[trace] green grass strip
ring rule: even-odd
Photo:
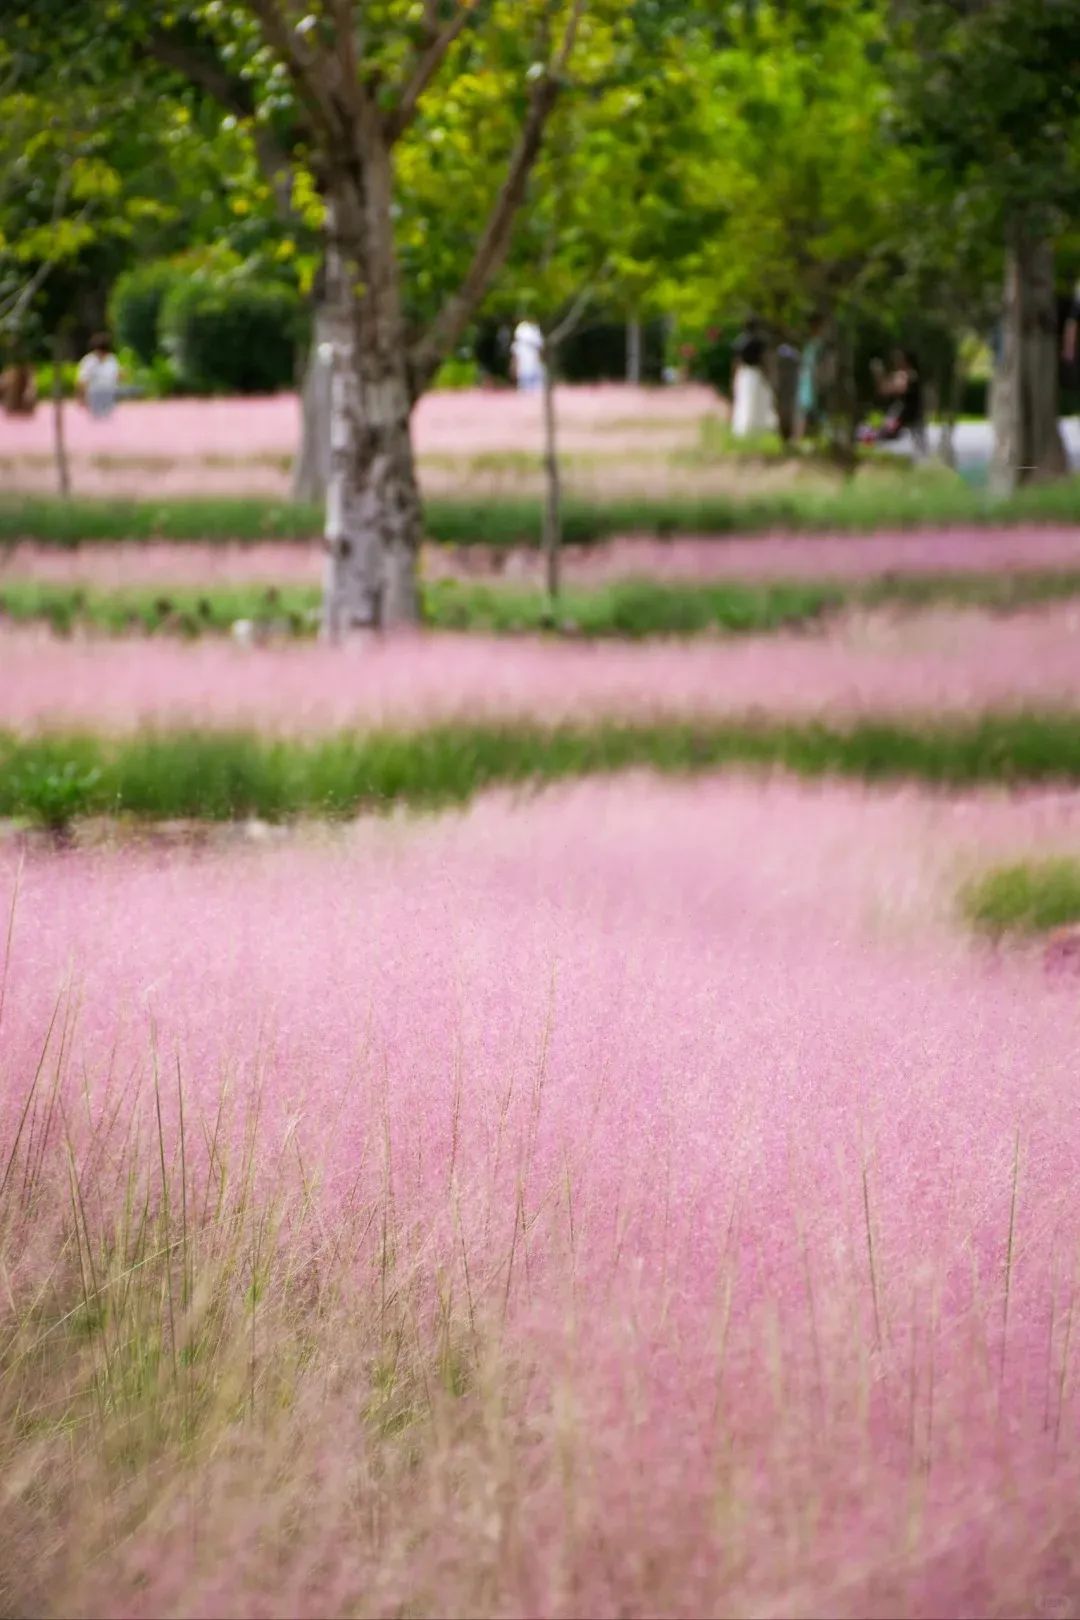
[[[676,583],[639,579],[565,592],[553,613],[542,590],[450,580],[428,582],[422,593],[425,620],[432,628],[493,634],[554,631],[594,638],[642,639],[657,636],[689,636],[710,631],[727,634],[761,633],[810,622],[843,606],[966,606],[1005,611],[1080,596],[1080,569],[987,575],[939,575],[895,576],[868,581],[728,581]],[[320,592],[316,586],[215,585],[209,588],[122,587],[113,589],[14,578],[0,584],[0,616],[16,623],[47,623],[60,634],[78,627],[112,635],[135,631],[195,636],[228,632],[237,619],[277,627],[291,635],[313,634],[319,622]]]
[[[993,868],[968,884],[961,892],[961,909],[968,922],[981,931],[997,937],[1005,933],[1036,934],[1080,921],[1080,860],[1056,857]]]
[[[278,623],[296,635],[315,630],[321,594],[317,586],[270,587],[257,584],[219,585],[203,589],[188,586],[104,588],[0,576],[0,615],[17,624],[47,623],[60,634],[80,627],[116,636],[130,631],[164,632],[190,636],[228,632],[235,621],[245,619]]]
[[[655,635],[689,635],[713,628],[730,633],[770,630],[812,619],[843,601],[841,589],[827,585],[777,582],[669,585],[646,581],[619,582],[593,590],[568,590],[553,615],[543,591],[440,580],[423,587],[424,619],[434,628],[499,634],[556,629],[592,637],[640,638]],[[135,630],[171,632],[189,636],[228,631],[236,619],[276,625],[293,634],[314,633],[319,618],[320,590],[314,586],[268,588],[259,584],[175,589],[127,587],[111,589],[15,578],[0,584],[0,614],[17,623],[46,622],[62,634],[80,626],[113,635]]]
[[[781,767],[807,777],[833,774],[871,780],[908,779],[949,787],[993,782],[1080,781],[1080,713],[1051,712],[941,721],[861,721],[849,725],[716,721],[626,724],[612,722],[546,729],[534,724],[446,724],[415,732],[344,733],[313,739],[275,738],[248,732],[141,732],[109,739],[90,735],[0,736],[0,814],[60,827],[79,814],[114,814],[155,820],[192,818],[218,821],[254,816],[273,821],[301,815],[336,816],[399,804],[433,807],[465,802],[478,791],[499,784],[543,783],[638,766],[676,774],[736,765]]]
[[[616,535],[743,534],[766,532],[855,533],[972,523],[996,525],[1080,522],[1080,478],[1026,488],[999,502],[955,476],[914,470],[900,476],[885,472],[831,487],[797,487],[752,497],[714,495],[634,497],[598,501],[571,495],[564,504],[564,533],[567,543],[589,543]],[[159,501],[23,496],[0,500],[0,544],[28,540],[68,547],[91,542],[166,540],[212,542],[307,539],[322,533],[322,512],[316,507],[262,498],[223,497]],[[491,495],[483,497],[433,497],[425,502],[425,530],[432,541],[505,547],[539,541],[541,502],[536,496]]]

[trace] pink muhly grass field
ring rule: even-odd
[[[1080,833],[1075,796],[1012,802],[729,782],[670,787],[631,779],[543,795],[526,809],[494,796],[457,818],[360,824],[351,834],[264,850],[106,852],[0,857],[1,914],[19,884],[3,1011],[0,1165],[15,1164],[0,1211],[7,1289],[30,1374],[0,1406],[9,1507],[0,1530],[7,1607],[88,1614],[984,1614],[1073,1611],[1080,1589],[1075,1302],[1080,1158],[1077,985],[968,944],[951,924],[949,875],[991,843]],[[143,1230],[155,1230],[153,1299],[88,1233]],[[75,1400],[74,1364],[85,1369],[82,1420],[51,1434]],[[10,1148],[36,1069],[43,1075],[14,1160]],[[68,1272],[79,1332],[55,1328]]]
[[[208,638],[194,645],[163,640],[56,640],[42,632],[15,632],[0,636],[0,728],[78,727],[109,732],[143,726],[252,726],[286,732],[359,726],[420,726],[441,721],[526,719],[542,722],[761,714],[842,718],[873,714],[932,714],[1073,704],[1080,698],[1080,611],[1069,602],[1003,618],[969,611],[929,612],[910,618],[870,613],[824,629],[698,643],[583,644],[431,634],[408,636],[342,651],[310,644],[248,649]]]
[[[1080,568],[1080,527],[1003,530],[966,529],[852,536],[682,537],[664,541],[633,537],[563,549],[566,583],[585,586],[637,578],[668,580],[876,579],[884,575],[1009,573]],[[322,551],[318,541],[211,544],[157,542],[145,545],[96,543],[71,551],[24,542],[0,553],[0,578],[25,578],[96,585],[102,588],[204,586],[247,583],[316,584],[321,579]],[[514,583],[540,581],[544,564],[538,550],[515,549],[504,554],[484,548],[430,546],[424,552],[423,573],[428,578],[493,576]]]
[[[231,457],[240,463],[250,457],[295,454],[300,434],[300,404],[294,393],[252,398],[197,398],[124,402],[113,416],[102,421],[75,407],[65,413],[66,440],[72,457],[172,458],[176,461]],[[659,390],[604,384],[559,388],[560,431],[567,448],[598,438],[610,451],[656,439],[657,430],[694,438],[701,418],[721,414],[715,392],[697,384]],[[505,389],[428,392],[419,402],[413,417],[415,447],[420,455],[530,449],[540,451],[543,440],[542,402],[535,396]],[[51,415],[40,408],[33,417],[5,422],[4,455],[9,459],[52,455]],[[142,486],[152,494],[160,483],[160,469],[154,465],[142,473]],[[238,468],[240,489],[246,486],[243,465]]]

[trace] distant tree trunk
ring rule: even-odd
[[[299,502],[320,503],[325,500],[330,474],[330,444],[331,386],[334,339],[334,315],[327,305],[324,285],[320,285],[314,304],[311,341],[306,362],[301,398],[301,444],[294,468],[292,497]]]
[[[543,386],[545,497],[543,524],[543,546],[545,565],[546,590],[550,605],[556,604],[561,588],[561,485],[558,455],[554,373],[557,360],[557,351],[546,347]]]
[[[59,494],[66,499],[71,493],[70,471],[66,446],[62,368],[66,354],[66,347],[62,334],[58,331],[54,336],[52,348],[53,361],[52,400],[54,452]]]
[[[626,383],[637,386],[641,384],[642,376],[642,329],[640,320],[635,318],[628,321],[626,327]]]
[[[991,472],[991,485],[997,494],[1008,494],[1022,483],[1063,476],[1069,468],[1058,420],[1058,361],[1053,249],[1051,241],[1030,234],[1021,228],[1013,233],[1007,248],[1003,296],[1001,347],[993,384],[994,449]]]
[[[783,444],[788,447],[795,437],[799,360],[798,354],[789,343],[782,343],[776,351],[774,367],[774,387],[779,435]]]
[[[421,510],[410,435],[411,398],[392,225],[390,155],[385,145],[369,141],[370,161],[338,168],[329,187],[326,268],[326,324],[331,350],[331,446],[325,529],[326,567],[323,630],[334,641],[351,632],[417,622],[420,614],[414,567],[421,539]]]

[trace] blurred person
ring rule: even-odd
[[[1080,279],[1074,286],[1072,298],[1065,320],[1062,344],[1062,358],[1068,374],[1070,378],[1080,376]]]
[[[919,450],[925,445],[925,426],[922,385],[917,363],[912,353],[899,346],[892,355],[891,370],[887,371],[879,358],[870,363],[878,396],[888,402],[884,419],[879,428],[866,426],[859,431],[859,441],[865,443],[893,442],[907,432]]]
[[[822,425],[821,390],[825,322],[821,315],[814,315],[810,321],[808,338],[801,352],[796,393],[796,433],[800,441],[817,437]]]
[[[93,337],[89,351],[80,362],[77,371],[76,392],[79,399],[94,417],[101,418],[109,417],[115,407],[120,391],[121,369],[112,348],[111,337],[106,333],[99,333]]]
[[[0,397],[5,413],[9,415],[33,415],[37,402],[37,392],[36,379],[33,367],[21,358],[15,358],[0,375]]]
[[[515,328],[511,344],[511,357],[513,373],[519,391],[530,392],[538,390],[543,384],[545,375],[543,334],[537,323],[522,317]]]
[[[735,368],[733,388],[732,435],[739,439],[773,430],[778,426],[772,392],[765,374],[764,365],[767,354],[767,343],[760,321],[751,316],[734,344]]]

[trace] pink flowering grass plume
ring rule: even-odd
[[[962,529],[854,536],[681,537],[663,541],[631,537],[564,548],[563,565],[566,584],[588,586],[641,578],[683,582],[698,580],[871,580],[887,575],[991,574],[1080,569],[1080,528],[1041,527],[1033,529]],[[147,545],[93,543],[74,551],[24,542],[0,553],[0,579],[33,579],[94,585],[103,588],[205,586],[253,583],[284,585],[319,584],[323,555],[319,541],[210,544],[157,542]],[[544,560],[536,549],[493,550],[485,546],[427,546],[421,567],[425,578],[483,578],[518,583],[541,583]]]
[[[564,576],[567,583],[584,587],[631,579],[654,579],[673,582],[799,580],[869,581],[887,576],[1005,574],[1080,569],[1080,529],[1047,527],[1014,529],[962,528],[854,535],[682,536],[664,540],[630,536],[564,548]],[[514,582],[542,582],[544,560],[537,549],[518,548],[502,557],[481,547],[432,547],[425,556],[425,572],[431,577],[492,575]]]
[[[530,720],[544,724],[574,721],[761,715],[844,718],[868,715],[928,715],[1073,705],[1080,697],[1080,614],[1065,604],[1002,618],[970,612],[928,612],[910,620],[870,613],[811,634],[791,632],[717,642],[626,644],[577,644],[426,633],[342,652],[325,646],[295,645],[253,650],[209,638],[192,645],[171,641],[58,641],[39,631],[0,636],[0,727],[23,731],[68,727],[110,732],[142,727],[255,727],[287,732],[382,726],[417,727],[444,721]]]
[[[68,447],[73,455],[123,456],[236,457],[295,453],[300,429],[300,400],[292,393],[252,398],[199,398],[128,402],[108,421],[96,420],[83,411],[70,411],[66,422]],[[706,387],[692,385],[660,391],[602,383],[559,390],[568,444],[597,433],[611,450],[638,443],[642,435],[653,437],[664,422],[674,431],[696,433],[701,417],[718,413],[716,394]],[[482,390],[429,392],[418,403],[414,420],[419,453],[446,451],[465,453],[542,447],[542,412],[539,400],[510,390]],[[51,423],[46,410],[5,425],[5,453],[11,457],[52,454]]]
[[[105,422],[76,409],[66,413],[66,440],[78,494],[163,498],[185,495],[263,494],[288,498],[301,427],[299,399],[290,392],[272,397],[128,401]],[[701,419],[718,415],[717,397],[707,387],[689,386],[658,391],[609,384],[559,389],[560,435],[563,450],[632,458],[636,452],[696,445]],[[414,445],[420,457],[461,458],[524,451],[539,456],[544,442],[540,400],[508,389],[430,392],[421,399],[414,414]],[[6,421],[0,490],[55,492],[50,413],[41,409],[32,417]]]
[[[1010,1613],[1079,1593],[1074,1308],[1080,1228],[1071,1191],[1080,1167],[1076,993],[1030,956],[993,955],[956,930],[951,887],[965,864],[1001,847],[1080,834],[1075,795],[1040,796],[1025,803],[729,782],[666,787],[633,778],[543,795],[525,807],[499,795],[444,821],[389,821],[267,849],[109,851],[2,857],[0,891],[14,920],[5,971],[0,1119],[6,1378],[0,1403],[5,1509],[0,1525],[5,1607],[87,1614]]]

